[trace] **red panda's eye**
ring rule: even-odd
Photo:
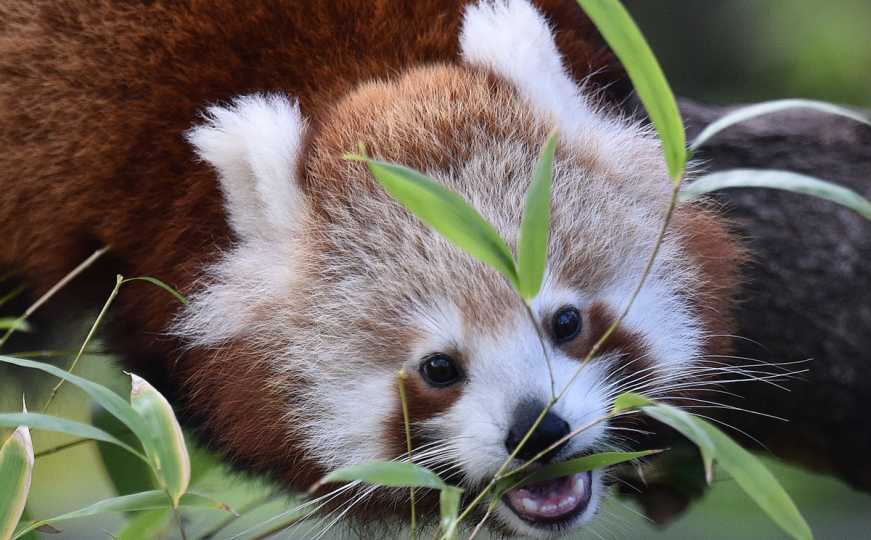
[[[431,385],[437,387],[444,387],[449,386],[459,381],[462,377],[462,373],[453,358],[445,354],[440,353],[436,353],[425,358],[420,368],[421,376]]]
[[[574,307],[568,306],[562,308],[553,316],[552,325],[552,331],[554,339],[559,343],[563,343],[575,338],[580,332],[582,325],[582,320],[580,312]]]

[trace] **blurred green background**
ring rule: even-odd
[[[626,0],[627,5],[656,53],[676,94],[713,103],[749,102],[787,97],[812,98],[871,108],[871,1],[865,0],[667,0]]]
[[[738,103],[786,97],[808,97],[871,108],[871,0],[837,0],[826,2],[803,0],[627,0],[627,4],[648,38],[677,94],[712,103]],[[585,538],[675,539],[779,539],[785,537],[727,480],[720,480],[704,499],[670,527],[661,531],[648,524],[635,507],[614,500],[603,511],[603,518]],[[94,444],[86,444],[38,459],[29,511],[34,518],[55,515],[116,493]],[[834,480],[776,464],[774,469],[807,517],[819,540],[871,538],[871,497],[856,492]],[[0,367],[0,410],[15,410],[25,389],[30,403],[42,403],[50,383],[33,375]],[[203,482],[204,489],[237,505],[266,500],[269,489],[214,470]],[[60,540],[110,538],[124,525],[125,516],[111,515],[64,523],[62,534],[41,536]],[[104,355],[84,358],[80,373],[123,389],[124,383],[119,367]],[[93,412],[75,389],[64,388],[52,409],[52,413],[87,421]],[[289,502],[277,499],[248,516],[248,524],[278,513]],[[52,434],[34,433],[38,452],[69,440]],[[214,523],[222,518],[206,511],[192,517],[195,523]],[[279,538],[307,538],[312,532],[299,531]],[[225,531],[217,539],[232,536]],[[233,528],[237,532],[244,529],[244,524]]]

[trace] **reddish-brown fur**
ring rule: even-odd
[[[35,296],[45,291],[96,248],[111,245],[110,272],[158,277],[188,293],[197,274],[231,239],[215,174],[206,164],[198,162],[182,134],[195,123],[204,106],[255,91],[281,92],[300,99],[303,111],[317,127],[320,113],[361,81],[391,78],[404,68],[428,62],[458,62],[458,31],[463,1],[366,1],[304,2],[278,1],[110,2],[94,3],[77,0],[50,0],[0,4],[0,220],[4,225],[5,244],[0,253],[0,265],[20,271]],[[276,405],[264,392],[266,373],[247,367],[244,349],[209,356],[193,353],[179,356],[176,343],[160,336],[178,306],[160,293],[122,293],[114,309],[113,346],[135,368],[177,398],[177,404],[204,423],[206,432],[234,457],[259,469],[279,467],[278,477],[286,480],[301,470],[285,460],[288,448],[268,440],[255,422],[233,422],[232,403],[243,399],[265,413]],[[557,38],[578,79],[596,71],[594,82],[620,82],[614,62],[573,0],[538,2],[559,29]],[[98,301],[111,282],[93,288],[91,301]],[[208,384],[199,375],[211,369]],[[610,86],[616,94],[626,87]]]
[[[316,183],[317,178],[340,178],[328,169],[349,166],[338,159],[357,142],[329,132],[322,120],[350,90],[369,80],[393,80],[402,69],[429,63],[458,64],[458,34],[463,0],[390,1],[352,0],[321,2],[241,1],[143,2],[140,6],[118,0],[94,4],[80,0],[43,0],[0,4],[0,214],[6,242],[0,253],[0,265],[18,270],[36,294],[42,293],[97,247],[111,245],[110,272],[155,276],[189,294],[199,272],[229,245],[231,237],[214,171],[196,160],[182,133],[196,123],[203,106],[253,92],[280,92],[298,99],[312,126],[302,160],[301,184],[312,196],[317,212],[317,189],[343,189],[343,185]],[[256,420],[280,417],[293,399],[293,387],[306,381],[289,381],[280,389],[270,383],[270,373],[243,341],[218,351],[179,353],[179,344],[161,335],[178,306],[167,295],[122,293],[113,309],[112,346],[136,370],[171,395],[184,416],[229,457],[248,469],[268,472],[281,481],[303,489],[322,473],[288,440],[286,432]],[[557,42],[576,80],[588,77],[620,100],[628,88],[617,66],[574,0],[542,0],[535,2],[557,28]],[[704,300],[706,323],[718,333],[728,334],[728,316],[714,308],[725,304],[734,287],[734,267],[717,263],[737,256],[720,223],[707,213],[678,213],[678,226],[692,232],[686,246],[713,286]],[[423,419],[447,408],[457,396],[432,393],[415,379],[409,382],[413,419]],[[606,347],[632,358],[644,351],[640,338],[620,328]],[[353,116],[396,94],[372,88],[358,105],[340,109]],[[615,315],[596,308],[589,315],[593,328],[605,328]],[[450,84],[451,79],[435,68],[429,75],[433,84]],[[404,144],[405,164],[416,166],[414,145]],[[494,92],[508,92],[507,84],[493,77],[489,82]],[[400,430],[400,411],[385,422]],[[305,161],[308,154],[318,157],[316,167]],[[583,343],[576,356],[581,357],[591,344]]]

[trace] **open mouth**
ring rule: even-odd
[[[592,482],[592,472],[585,472],[550,480],[531,484],[509,491],[504,495],[503,500],[512,511],[522,519],[533,524],[558,524],[570,521],[583,512],[588,506],[591,500]]]

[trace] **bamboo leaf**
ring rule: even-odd
[[[191,470],[190,460],[182,430],[168,401],[149,383],[135,374],[131,374],[132,381],[131,396],[131,405],[141,416],[148,428],[148,435],[142,442],[147,455],[153,466],[161,486],[166,489],[175,507],[189,486]]]
[[[147,463],[146,457],[140,452],[108,433],[102,430],[90,425],[58,417],[36,413],[0,413],[0,427],[27,426],[32,429],[62,433],[88,439],[92,439],[109,443],[119,446]]]
[[[563,477],[575,474],[604,468],[621,463],[634,460],[661,452],[661,450],[648,450],[635,452],[606,452],[579,457],[543,467],[531,472],[525,469],[510,473],[496,482],[493,489],[497,498],[507,490],[529,484]]]
[[[25,320],[20,318],[16,318],[2,317],[0,320],[0,330],[12,330],[22,332],[30,332],[32,329],[29,323]]]
[[[715,455],[715,448],[703,430],[695,423],[698,418],[678,408],[662,405],[640,394],[629,392],[617,395],[612,410],[612,414],[616,414],[630,410],[638,409],[659,421],[668,425],[682,434],[696,444],[702,456],[706,480],[710,484],[713,479],[713,463]]]
[[[113,512],[129,512],[154,510],[172,508],[172,501],[164,491],[155,490],[105,499],[84,508],[58,516],[28,523],[17,531],[14,538],[18,538],[31,531],[46,525],[51,525],[59,522]],[[187,493],[179,500],[178,507],[183,508],[208,508],[232,512],[227,506],[210,497],[194,493]]]
[[[366,162],[375,178],[387,192],[421,220],[466,252],[505,275],[515,288],[519,287],[517,271],[510,249],[492,225],[461,197],[437,182],[416,171],[399,165],[357,156],[348,156],[348,158]]]
[[[23,426],[16,429],[11,436],[0,448],[0,540],[8,540],[13,534],[24,511],[31,484],[34,461],[34,455],[32,442],[28,428]]]
[[[792,500],[773,475],[758,458],[740,446],[716,427],[708,422],[698,419],[700,425],[716,448],[716,458],[721,468],[727,472],[754,502],[768,514],[784,531],[797,540],[812,540],[813,533]]]
[[[612,414],[614,415],[631,410],[639,409],[643,406],[652,404],[655,402],[640,394],[628,392],[619,395],[615,398],[613,407],[612,408]]]
[[[446,486],[442,488],[440,495],[440,526],[442,534],[441,540],[457,540],[459,531],[459,522],[458,517],[460,504],[463,490],[454,486]]]
[[[713,463],[717,455],[717,448],[706,432],[699,424],[699,418],[677,408],[658,405],[644,406],[641,410],[646,414],[657,420],[670,426],[695,443],[701,452],[705,473],[706,481],[710,484],[713,480]]]
[[[682,188],[681,195],[682,200],[690,200],[703,194],[722,189],[735,188],[767,188],[783,190],[810,195],[840,204],[855,211],[867,219],[871,220],[871,202],[858,193],[842,186],[813,177],[787,171],[768,169],[734,169],[708,174]]]
[[[661,139],[669,172],[675,182],[680,182],[685,170],[687,158],[685,131],[675,98],[665,77],[652,51],[637,26],[619,0],[577,0],[624,66],[639,96]]]
[[[332,472],[316,483],[309,491],[313,492],[323,485],[329,483],[358,481],[369,484],[387,487],[401,487],[405,488],[416,487],[436,489],[443,489],[446,485],[435,473],[423,467],[410,463],[386,461],[373,461],[367,463],[340,468]]]
[[[18,297],[26,290],[26,286],[20,285],[11,290],[2,294],[0,297],[0,306],[4,305]],[[19,317],[12,320],[25,320],[25,317]],[[3,279],[0,279],[0,284],[3,283]],[[4,276],[0,275],[0,278]]]
[[[696,150],[722,131],[738,123],[760,116],[795,108],[809,108],[820,112],[843,116],[867,125],[871,125],[871,120],[857,112],[847,108],[824,102],[804,99],[783,99],[759,103],[740,108],[729,113],[707,126],[695,139],[690,146],[691,151]]]
[[[304,520],[310,511],[305,510],[306,506],[292,506],[268,517],[268,514],[260,517],[257,524],[243,527],[239,526],[232,536],[228,536],[225,540],[254,539],[260,539],[273,538],[279,533]],[[207,536],[201,536],[196,540],[206,540],[213,537]],[[250,520],[250,516],[246,516],[246,522]],[[238,532],[239,527],[244,529]],[[220,538],[226,538],[222,535]],[[228,530],[227,534],[231,534]]]
[[[174,288],[160,280],[149,276],[140,276],[123,279],[123,283],[127,283],[135,281],[142,281],[150,283],[164,290],[174,296],[178,301],[184,305],[188,305],[189,303],[188,299]]]
[[[521,296],[528,301],[535,297],[540,289],[546,267],[548,251],[551,213],[551,198],[554,156],[557,142],[557,133],[552,133],[548,138],[540,153],[535,169],[532,183],[527,194],[518,243],[517,268]]]
[[[124,526],[114,537],[118,540],[151,540],[157,538],[161,538],[163,533],[170,527],[174,513],[171,508],[163,508],[165,509],[152,510],[141,513],[130,519]]]
[[[157,489],[158,485],[150,463],[147,458],[144,464],[127,452],[112,444],[98,441],[97,448],[103,465],[115,489],[116,495],[125,495]],[[134,434],[122,423],[103,409],[97,409],[92,416],[91,422],[96,427],[110,434],[128,445],[138,447],[142,445]]]
[[[707,479],[711,481],[712,464],[715,460],[763,511],[788,534],[798,540],[811,540],[813,536],[811,530],[791,499],[776,479],[755,456],[740,446],[708,421],[669,405],[658,403],[638,394],[630,394],[620,395],[616,401],[623,410],[630,408],[640,408],[644,413],[680,432],[699,447],[704,459]]]
[[[144,421],[128,402],[109,389],[103,386],[67,372],[49,364],[20,358],[0,355],[0,362],[40,370],[62,379],[76,386],[85,392],[96,402],[126,425],[141,440],[148,435]]]

